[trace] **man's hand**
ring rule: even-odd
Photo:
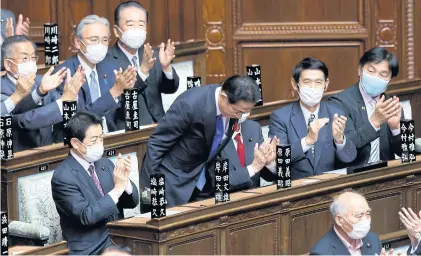
[[[399,106],[397,111],[396,112],[395,111],[396,115],[394,115],[387,120],[388,126],[391,127],[389,128],[394,130],[400,128],[400,124],[402,112],[402,108],[400,104],[399,98],[395,96],[393,98],[393,102],[395,103],[395,107],[397,105]]]
[[[42,80],[41,85],[39,89],[41,93],[41,94],[45,95],[46,94],[50,91],[56,88],[63,82],[64,78],[66,75],[66,68],[64,67],[62,68],[53,75],[50,74],[54,71],[54,67],[51,67],[43,77]]]
[[[72,101],[76,100],[78,94],[80,89],[86,81],[86,77],[84,72],[81,66],[79,66],[76,72],[73,76],[72,78],[70,75],[71,73],[69,69],[68,69],[66,73],[67,75],[66,81],[61,99],[63,100],[61,101]]]
[[[318,135],[320,131],[329,121],[329,119],[327,118],[323,118],[321,119],[317,119],[311,122],[308,129],[308,133],[306,137],[305,136],[305,141],[307,144],[308,145],[313,145],[317,142],[318,138]]]
[[[30,74],[28,75],[19,75],[18,78],[16,88],[16,92],[19,96],[23,98],[29,94],[32,90],[35,80],[36,74]]]
[[[332,126],[332,133],[334,140],[336,144],[343,144],[344,140],[344,132],[346,124],[347,119],[346,117],[341,115],[339,118],[338,114],[335,114],[333,119]]]
[[[417,233],[421,232],[421,210],[418,215],[410,208],[407,209],[403,208],[402,209],[399,213],[399,216],[402,223],[403,223],[407,230],[409,238],[410,238],[412,247],[417,247],[419,242],[418,241],[415,237]]]
[[[11,18],[6,18],[6,22],[5,31],[6,37],[14,36],[15,34],[15,32],[14,28],[13,19]]]
[[[168,39],[166,47],[164,43],[161,43],[159,53],[159,58],[162,68],[163,71],[166,72],[170,72],[171,70],[171,65],[170,65],[175,56],[174,54],[175,50],[174,42],[170,42],[172,41],[169,39]]]
[[[395,98],[390,98],[386,101],[384,95],[382,95],[378,102],[376,104],[375,110],[371,117],[370,116],[370,121],[373,125],[374,127],[379,128],[382,124],[386,122],[392,117],[399,114],[400,110],[400,106],[399,102],[400,101],[396,102]],[[396,128],[399,128],[399,124],[398,127]]]
[[[260,171],[266,164],[266,158],[264,152],[261,150],[265,147],[263,146],[259,147],[258,143],[256,143],[254,149],[254,156],[253,161],[251,164],[252,168],[257,172],[261,172]]]
[[[270,143],[269,140],[267,140],[259,147],[264,154],[266,160],[266,164],[264,165],[268,165],[275,161],[276,157],[276,146],[279,145],[279,141],[275,135]]]
[[[112,96],[116,99],[118,97],[123,93],[125,89],[130,89],[134,87],[136,80],[137,73],[135,68],[129,65],[125,71],[123,72],[122,68],[121,67],[118,71],[114,69],[114,73],[116,77],[114,86],[111,88],[110,92]]]
[[[129,158],[123,159],[121,154],[119,154],[117,158],[116,165],[113,174],[114,184],[114,188],[116,192],[117,192],[119,196],[123,193],[127,186],[128,182],[128,177],[130,173],[130,169],[126,166],[131,163]]]
[[[18,21],[16,25],[16,35],[23,35],[28,36],[30,24],[30,21],[28,17],[24,20],[22,14],[19,14]]]
[[[154,51],[153,50],[151,46],[148,43],[144,45],[144,51],[141,65],[140,66],[140,70],[143,74],[148,75],[150,70],[152,69],[156,60],[156,58],[153,58]]]

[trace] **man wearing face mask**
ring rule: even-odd
[[[354,143],[358,150],[358,154],[352,165],[357,165],[376,162],[382,160],[386,161],[395,159],[394,153],[400,155],[400,130],[401,108],[399,100],[396,96],[389,98],[384,93],[390,80],[398,75],[399,67],[397,59],[394,55],[383,48],[377,47],[368,51],[361,57],[358,69],[358,74],[361,80],[349,88],[332,97],[328,100],[338,105],[345,111],[345,115],[349,118],[346,129],[346,136]]]
[[[70,155],[55,170],[51,181],[53,198],[60,217],[60,223],[64,238],[70,251],[69,255],[83,255],[92,254],[97,255],[112,244],[106,223],[124,218],[123,208],[135,208],[139,202],[139,197],[136,185],[128,179],[131,169],[131,163],[130,156],[124,159],[119,155],[115,166],[109,159],[101,157],[104,153],[102,119],[96,115],[83,112],[77,112],[68,123],[67,128],[70,140]]]
[[[83,69],[86,79],[86,83],[82,86],[77,99],[78,105],[78,111],[88,111],[100,115],[103,119],[103,124],[104,132],[111,132],[117,130],[115,119],[116,117],[116,110],[120,105],[118,98],[125,89],[133,88],[136,78],[136,70],[130,66],[124,71],[116,66],[112,61],[105,59],[108,49],[110,37],[109,23],[107,19],[94,15],[88,15],[81,20],[76,29],[76,34],[74,40],[75,46],[79,51],[77,55],[73,56],[57,68],[65,67],[69,69],[72,75],[76,72],[80,65]],[[62,133],[62,129],[56,129],[56,140],[61,141],[63,137]],[[57,89],[62,93],[63,92],[64,84]]]
[[[222,150],[231,138],[234,131],[233,127],[237,120],[251,111],[255,104],[260,98],[258,87],[253,79],[247,76],[235,76],[227,79],[222,85],[216,84],[193,88],[181,94],[175,101],[162,119],[149,139],[147,150],[142,167],[140,183],[143,190],[149,186],[150,175],[156,173],[166,174],[166,191],[168,206],[170,207],[209,197],[214,193],[214,170],[208,166]]]
[[[371,255],[380,254],[382,251],[382,246],[377,234],[370,232],[371,222],[370,208],[365,198],[360,194],[353,192],[344,192],[335,199],[330,208],[334,221],[334,225],[330,231],[312,247],[310,254],[315,255]]]
[[[116,62],[120,66],[124,68],[130,65],[135,66],[137,73],[137,79],[135,87],[141,92],[138,102],[139,116],[139,125],[145,125],[157,122],[164,116],[161,93],[170,94],[177,92],[179,84],[179,78],[174,68],[172,68],[171,63],[175,56],[174,53],[175,50],[174,43],[169,40],[166,45],[163,42],[155,52],[149,44],[145,44],[148,18],[148,13],[146,9],[136,1],[128,1],[122,3],[115,9],[114,16],[115,20],[114,33],[119,41],[109,50],[108,57]],[[125,125],[124,110],[122,107],[118,113],[118,125],[119,129],[124,129]]]
[[[269,128],[269,137],[277,136],[281,144],[291,144],[291,155],[292,159],[291,174],[292,179],[297,179],[319,174],[326,171],[334,170],[337,165],[342,162],[347,163],[354,160],[357,153],[354,144],[344,136],[344,130],[347,119],[342,113],[341,109],[334,105],[321,101],[324,92],[327,88],[329,83],[328,74],[328,70],[325,64],[316,58],[311,57],[304,59],[294,67],[291,82],[293,88],[299,95],[299,100],[277,110],[271,114]]]

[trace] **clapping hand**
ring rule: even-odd
[[[50,68],[44,76],[43,76],[40,88],[39,89],[41,93],[41,94],[45,95],[46,94],[50,91],[57,88],[63,81],[65,76],[66,76],[66,68],[64,67],[62,68],[53,75],[51,75],[54,69],[54,67],[50,67]]]
[[[30,21],[28,17],[27,17],[24,22],[23,15],[21,14],[19,14],[18,21],[16,25],[16,35],[23,35],[28,36],[29,31]]]
[[[175,50],[174,41],[172,43],[170,39],[168,39],[167,44],[161,43],[159,53],[159,57],[163,72],[170,72],[171,70],[170,64],[175,57],[174,52],[175,54]]]
[[[154,51],[153,50],[149,43],[148,43],[144,45],[144,51],[142,61],[140,68],[140,70],[144,75],[148,74],[149,72],[153,67],[156,60],[156,58],[153,58]]]
[[[83,69],[80,64],[75,74],[71,78],[71,73],[69,69],[67,70],[66,75],[66,81],[64,87],[62,98],[61,97],[62,101],[72,101],[76,100],[78,94],[80,89],[86,81],[86,77]]]
[[[332,127],[332,133],[335,143],[339,144],[343,144],[344,140],[344,132],[346,124],[347,119],[346,117],[341,115],[339,118],[338,114],[335,114],[333,118]]]

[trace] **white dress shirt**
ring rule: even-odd
[[[94,169],[94,174],[98,180],[99,180],[98,176],[97,176],[94,163],[90,163],[84,159],[78,156],[72,149],[70,152],[71,154],[77,161],[85,170],[90,177],[91,177],[89,170],[88,170],[90,165],[93,165]],[[132,194],[133,190],[132,183],[131,185],[130,179],[128,179],[128,183],[125,189],[125,192],[130,195]],[[117,204],[119,200],[119,196],[114,193],[114,191],[113,191],[108,192],[108,193],[114,202],[116,204]]]
[[[132,66],[136,67],[136,66],[138,67],[137,72],[143,81],[146,81],[147,77],[148,79],[149,73],[145,74],[140,71],[140,65],[138,51],[137,49],[135,55],[130,54],[129,52],[124,49],[120,43],[119,41],[118,44],[120,48],[127,57],[130,62]],[[172,80],[173,78],[173,74],[172,67],[170,72],[167,72],[163,71],[168,80]],[[132,61],[134,56],[135,58],[136,56],[136,64]],[[159,58],[158,60],[155,61],[159,61]]]

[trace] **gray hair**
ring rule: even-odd
[[[340,196],[341,195],[345,193],[351,193],[363,197],[361,198],[365,198],[363,195],[355,191],[347,191],[343,193],[342,193],[337,197],[334,200],[330,206],[330,211],[334,220],[335,220],[336,216],[339,215],[346,215],[349,209],[348,209],[347,205],[343,204],[343,200],[341,203],[341,200],[338,200]]]
[[[10,36],[6,38],[3,42],[1,46],[1,50],[2,66],[3,64],[5,59],[10,58],[12,57],[13,53],[13,47],[15,44],[27,42],[31,42],[34,47],[35,50],[36,48],[36,46],[27,36],[23,35],[17,35],[13,36]]]
[[[91,24],[100,23],[106,26],[108,30],[108,31],[110,35],[110,27],[109,23],[107,19],[103,17],[99,17],[98,15],[89,15],[85,17],[84,17],[79,23],[76,29],[76,36],[80,38],[82,38],[82,33],[85,26]]]

